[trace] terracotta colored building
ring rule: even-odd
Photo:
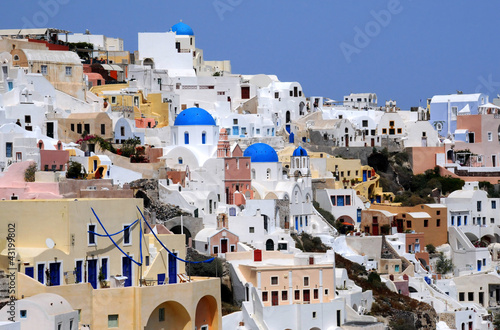
[[[396,214],[389,212],[391,211],[372,209],[362,210],[361,213],[362,214],[360,228],[362,232],[368,233],[375,236],[383,234],[390,234],[390,228],[392,227]]]
[[[418,233],[424,233],[426,244],[433,244],[434,246],[438,246],[447,243],[447,207],[440,204],[423,204],[411,207],[406,207],[392,206],[380,204],[373,204],[370,209],[385,210],[396,214],[394,226],[396,226],[398,232],[402,233],[406,231],[412,231]]]
[[[66,170],[66,166],[69,161],[69,150],[63,150],[61,141],[58,141],[57,145],[54,146],[56,150],[48,150],[44,149],[48,146],[45,146],[43,140],[39,140],[37,145],[40,150],[40,169],[43,171],[61,171]]]
[[[223,128],[220,132],[217,154],[218,158],[224,158],[224,179],[226,202],[228,204],[242,205],[246,203],[246,199],[253,199],[253,193],[251,183],[251,157],[243,157],[243,152],[237,143],[231,148],[229,144],[227,131]]]

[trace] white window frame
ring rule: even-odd
[[[102,267],[102,261],[103,259],[107,259],[106,274],[107,275],[105,279],[103,280],[108,281],[109,281],[110,271],[110,257],[108,256],[104,256],[100,258],[99,263],[99,271]]]
[[[88,223],[87,225],[87,245],[90,246],[97,246],[97,235],[93,234],[92,235],[94,235],[94,243],[90,243],[90,236],[91,234],[88,231],[90,231],[90,226],[94,226],[94,231],[93,229],[94,233],[97,228],[97,225],[92,223]]]
[[[41,65],[41,67],[40,71],[42,75],[46,75],[48,74],[48,70],[47,65]]]
[[[72,76],[72,71],[73,71],[71,66],[66,66],[65,69],[66,76]]]
[[[132,244],[132,236],[131,231],[132,227],[131,224],[123,224],[122,229],[124,229],[129,226],[130,226],[131,227],[128,230],[128,242],[126,242],[125,237],[125,229],[123,232],[123,246],[131,246]]]

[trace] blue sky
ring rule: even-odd
[[[167,0],[115,1],[40,0],[3,3],[3,13],[0,28],[37,27],[53,27],[78,32],[89,29],[92,33],[124,38],[126,50],[137,50],[137,32],[164,32],[181,19],[194,29],[198,49],[203,48],[207,60],[226,59],[231,60],[233,73],[251,74],[264,73],[277,75],[281,81],[299,81],[302,85],[306,96],[325,96],[340,100],[342,96],[354,92],[377,92],[380,104],[389,99],[395,99],[404,110],[436,94],[449,94],[460,90],[465,93],[484,92],[490,95],[490,100],[500,92],[500,68],[498,61],[500,44],[497,40],[499,1],[428,0],[315,0],[307,1],[285,0],[193,0],[171,1]]]

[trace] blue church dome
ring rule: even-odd
[[[295,157],[308,156],[308,154],[306,150],[307,149],[305,149],[300,146],[298,148],[294,150],[293,155]]]
[[[244,155],[246,157],[250,157],[252,162],[278,162],[278,156],[275,150],[270,146],[264,143],[256,143],[251,145],[245,150]]]
[[[194,34],[194,33],[191,27],[181,21],[181,22],[178,23],[172,26],[171,29],[172,32],[176,32],[177,35],[184,35],[193,36]]]
[[[214,119],[205,109],[195,107],[191,107],[182,111],[175,119],[174,126],[194,126],[192,125],[201,126],[217,126]]]

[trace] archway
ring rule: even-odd
[[[151,58],[145,58],[143,62],[143,66],[148,66],[152,69],[156,68],[155,67],[154,62]]]
[[[465,232],[465,234],[470,241],[471,243],[475,243],[479,241],[479,238],[474,234],[470,232]]]
[[[190,231],[184,226],[185,227],[182,227],[184,235],[185,235],[186,245],[189,243],[189,238],[193,237],[192,236]],[[178,225],[170,229],[174,234],[181,234],[181,227],[182,226]]]
[[[354,311],[358,312],[358,308],[357,304],[353,304],[353,306],[352,307]]]
[[[163,329],[168,330],[185,330],[192,329],[192,322],[190,318],[189,314],[186,309],[182,305],[177,302],[173,301],[168,301],[161,304],[152,312],[144,329],[149,330]]]
[[[274,241],[272,239],[268,239],[266,242],[266,251],[274,251]]]
[[[195,324],[196,329],[205,329],[210,330],[219,328],[218,321],[218,312],[217,303],[216,299],[212,296],[207,295],[200,299],[196,307]]]

